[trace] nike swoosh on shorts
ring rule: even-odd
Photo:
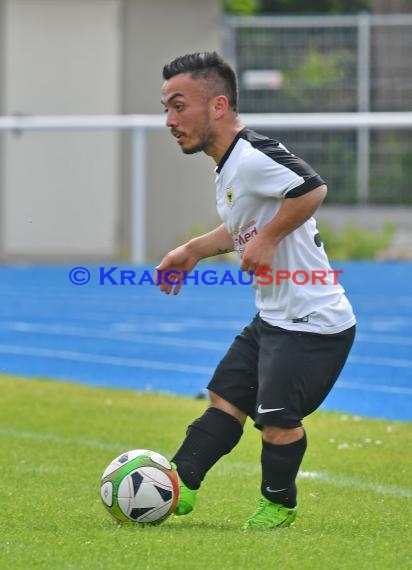
[[[272,412],[281,411],[285,409],[284,407],[279,408],[267,409],[263,408],[262,405],[259,405],[258,409],[258,413],[265,413]]]

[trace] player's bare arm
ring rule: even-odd
[[[277,245],[283,238],[306,222],[315,212],[325,198],[327,191],[326,185],[322,185],[297,198],[284,199],[280,208],[275,217],[261,229],[259,233],[247,244],[243,253],[240,268],[244,271],[255,271],[261,267],[271,267],[274,253]]]
[[[234,250],[233,240],[231,235],[223,224],[215,229],[201,236],[195,238],[168,253],[162,260],[156,268],[157,275],[156,282],[159,286],[162,292],[169,294],[173,291],[174,296],[178,294],[183,284],[183,272],[190,273],[197,264],[199,260],[209,257],[230,252]],[[166,281],[162,276],[169,271],[174,271],[179,273],[172,274]]]
[[[224,224],[222,224],[210,232],[193,239],[187,244],[189,248],[198,259],[198,260],[226,253],[232,252],[234,249],[233,239],[231,235]]]

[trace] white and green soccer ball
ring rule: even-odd
[[[174,511],[179,497],[179,482],[177,472],[168,460],[162,455],[154,451],[143,449],[135,449],[124,453],[114,459],[105,470],[102,476],[100,490],[101,498],[105,507],[113,518],[118,522],[122,522],[146,524],[160,524]]]

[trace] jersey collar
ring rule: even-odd
[[[216,173],[219,174],[221,171],[225,163],[229,157],[232,151],[239,139],[242,135],[246,129],[247,128],[243,128],[242,130],[237,133],[234,139],[224,154],[219,163],[216,169]]]

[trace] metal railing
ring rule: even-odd
[[[29,131],[49,131],[130,130],[132,134],[132,171],[131,175],[132,213],[132,232],[131,255],[133,262],[142,263],[146,256],[146,207],[147,179],[146,134],[149,129],[164,129],[164,115],[123,115],[120,116],[0,116],[0,132],[7,132],[21,135]],[[337,130],[343,131],[376,129],[382,131],[389,129],[412,130],[412,112],[394,113],[334,113],[324,114],[320,113],[276,114],[241,114],[242,121],[252,128],[266,131],[268,130],[297,131],[308,130],[312,132]],[[363,169],[358,174],[359,191],[362,192],[362,177]]]

